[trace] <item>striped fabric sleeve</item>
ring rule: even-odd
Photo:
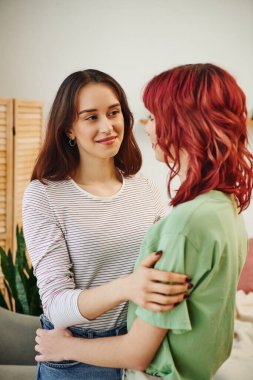
[[[44,312],[55,327],[63,328],[80,324],[88,321],[81,314],[78,308],[77,299],[82,289],[75,289],[75,283],[70,260],[63,232],[58,224],[50,207],[44,187],[44,185],[38,186],[38,182],[35,187],[33,183],[26,190],[23,201],[23,225],[25,238],[28,251],[36,275]]]

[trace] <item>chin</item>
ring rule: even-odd
[[[113,149],[109,152],[108,150],[107,154],[105,154],[104,153],[103,158],[110,158],[114,157],[118,154],[119,150],[120,149]]]
[[[160,153],[156,153],[155,156],[156,160],[163,163],[165,162],[164,155]]]

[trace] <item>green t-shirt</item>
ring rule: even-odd
[[[165,328],[169,330],[155,357],[146,372],[150,374],[159,376],[166,380],[211,380],[220,366],[229,356],[231,349],[233,337],[235,297],[239,275],[245,260],[247,251],[247,237],[242,216],[238,214],[234,198],[219,191],[214,190],[175,207],[169,215],[150,227],[141,247],[140,255],[136,263],[136,268],[151,251],[163,250],[163,254],[155,267],[160,270],[184,273],[191,277],[194,286],[191,290],[191,297],[177,306],[170,312],[154,312],[130,303],[128,314],[128,326],[129,330],[136,316],[155,326]]]

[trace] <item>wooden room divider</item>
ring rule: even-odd
[[[41,146],[42,141],[43,121],[43,103],[39,102],[13,99],[0,99],[0,245],[5,251],[9,248],[14,252],[16,247],[15,230],[17,224],[22,225],[22,201],[24,190],[29,183],[33,167]]]

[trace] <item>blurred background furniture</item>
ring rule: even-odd
[[[233,345],[230,357],[228,359],[221,367],[214,378],[214,380],[236,380],[240,379],[245,380],[253,380],[253,241],[252,237],[249,241],[249,249],[247,257],[240,279],[236,296],[236,304],[235,327]]]
[[[0,307],[0,325],[1,329],[0,340],[0,379],[5,380],[34,380],[36,374],[35,349],[34,351],[35,341],[35,333],[37,328],[40,327],[39,317],[35,317],[33,316],[20,314],[4,309]]]

